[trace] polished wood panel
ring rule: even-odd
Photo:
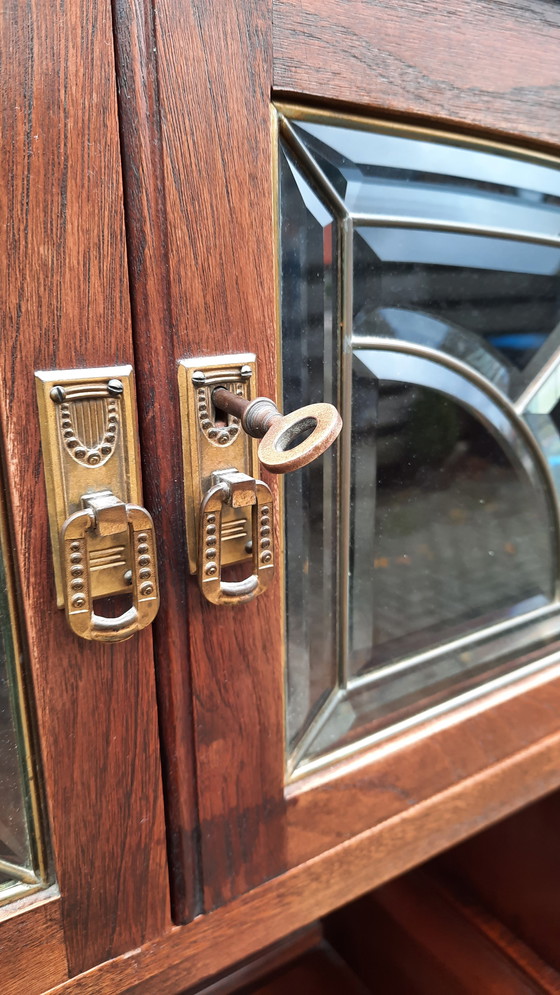
[[[190,766],[185,757],[184,729],[188,722],[187,652],[183,632],[188,613],[201,841],[204,872],[204,908],[212,908],[279,872],[284,865],[283,825],[283,741],[280,584],[252,603],[233,608],[212,606],[201,599],[194,577],[189,579],[186,612],[179,573],[186,575],[180,477],[176,362],[180,357],[255,351],[258,357],[259,391],[275,396],[276,363],[269,92],[271,80],[271,7],[268,0],[226,0],[217,7],[202,0],[160,0],[155,9],[155,39],[161,124],[150,121],[140,142],[129,117],[123,118],[123,145],[127,171],[127,213],[129,232],[140,229],[130,240],[130,270],[137,325],[137,347],[142,358],[142,421],[150,439],[150,491],[153,507],[168,519],[165,535],[176,544],[170,570],[163,573],[162,600],[167,602],[160,628],[168,625],[171,637],[157,635],[166,765],[170,775],[169,798],[184,791],[184,798],[169,805],[173,838],[191,839],[192,815],[188,811]],[[126,68],[124,55],[119,62],[131,116],[146,116],[151,107],[142,78],[143,55],[135,55],[140,67]],[[176,892],[175,917],[188,920],[193,908],[183,883]],[[138,166],[141,176],[135,186],[129,175]],[[186,847],[177,846],[175,872]],[[137,4],[135,9],[144,26],[148,17]],[[169,637],[169,658],[162,658]]]
[[[304,955],[257,987],[239,989],[238,995],[342,995],[367,995],[372,990],[365,986],[328,944],[325,943]]]
[[[170,330],[172,321],[169,290],[162,153],[155,52],[155,32],[152,3],[141,0],[116,0],[114,21],[126,219],[139,408],[142,435],[145,500],[153,515],[161,554],[159,558],[160,610],[152,628],[157,666],[158,698],[174,913],[176,919],[187,920],[202,912],[198,809],[187,620],[186,590],[188,577],[184,527],[179,407],[175,372],[178,349]]]
[[[335,947],[363,981],[379,995],[433,995],[440,992],[450,995],[479,995],[483,993],[507,993],[511,995],[533,995],[559,992],[560,976],[503,929],[500,922],[491,918],[483,908],[465,904],[455,892],[442,886],[431,876],[419,870],[383,887],[336,914],[327,925],[327,933]]]
[[[6,238],[0,264],[0,282],[4,328],[0,353],[0,409],[21,607],[37,706],[42,766],[46,785],[55,871],[59,884],[70,974],[74,974],[162,933],[168,922],[167,872],[151,632],[114,646],[86,642],[73,636],[56,605],[33,377],[35,370],[110,365],[133,360],[129,307],[115,87],[111,9],[108,0],[93,4],[80,0],[55,10],[39,0],[9,0],[3,7],[0,46],[3,53],[0,215]]]
[[[358,753],[344,762],[292,785],[288,791],[288,858],[290,867],[309,859],[329,847],[388,819],[393,819],[432,798],[437,805],[437,795],[474,777],[488,778],[492,785],[503,771],[505,791],[509,792],[509,812],[557,786],[560,782],[560,770],[540,762],[541,745],[546,748],[547,737],[552,743],[557,732],[560,709],[560,665],[555,665],[435,720],[362,754]],[[442,803],[441,826],[466,834],[482,828],[496,819],[491,795],[481,808],[463,808],[458,794],[458,806],[451,810]],[[499,810],[504,799],[502,788],[494,795]],[[510,777],[507,770],[519,769],[519,776]]]
[[[540,768],[552,778],[557,776],[559,733],[542,742],[535,750],[477,776],[351,839],[189,924],[176,928],[159,942],[148,943],[141,949],[102,965],[87,975],[58,987],[52,995],[114,995],[151,978],[154,986],[158,973],[172,969],[182,974],[184,986],[194,985],[311,922],[422,862],[481,827],[481,812],[490,820],[503,818],[515,808],[514,789],[518,783],[524,785],[526,803],[546,791],[546,780],[531,787],[535,770]]]
[[[454,883],[458,882],[545,960],[560,973],[560,793],[556,792],[450,851],[434,862],[436,868]]]
[[[322,940],[322,930],[319,923],[314,923],[281,941],[270,948],[263,949],[254,957],[230,969],[220,977],[207,984],[199,985],[182,992],[182,995],[236,995],[240,988],[255,984],[268,975],[283,968],[292,961],[318,945]],[[174,995],[181,990],[184,983],[184,966],[179,964],[147,981],[128,989],[127,995]]]
[[[334,100],[400,115],[423,115],[431,120],[485,129],[556,144],[560,79],[558,71],[558,32],[560,28],[560,7],[545,0],[452,0],[444,5],[437,0],[408,0],[402,4],[386,0],[274,0],[274,87],[279,93],[311,96],[320,101]]]
[[[45,898],[37,904],[35,895],[31,905],[27,899],[1,911],[7,916],[0,921],[0,975],[3,995],[38,995],[67,979],[68,973],[61,917],[60,900],[56,897]]]

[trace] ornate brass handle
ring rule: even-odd
[[[143,507],[138,453],[134,387],[132,367],[98,368],[100,369],[36,372],[36,380],[44,459],[53,560],[58,607],[64,607],[69,625],[76,634],[88,640],[113,642],[126,639],[153,621],[159,607],[159,598],[154,527],[151,517]],[[132,606],[117,618],[96,614],[93,606],[102,599],[122,594],[132,596]]]
[[[199,534],[199,584],[206,599],[215,604],[233,605],[246,602],[263,592],[269,585],[274,575],[273,519],[272,493],[265,483],[233,469],[213,473],[213,485],[204,496],[201,507]],[[225,503],[238,508],[251,507],[252,533],[252,572],[246,579],[236,582],[225,582],[221,580],[222,530],[222,511]]]
[[[334,406],[327,403],[318,403],[309,405],[283,416],[273,401],[262,396],[250,401],[222,387],[216,387],[211,394],[216,409],[232,414],[240,419],[243,428],[251,437],[262,439],[258,451],[259,461],[272,473],[287,473],[304,467],[323,453],[337,439],[342,427],[342,419]],[[297,437],[311,429],[310,435],[292,448],[288,448]]]
[[[61,558],[63,564],[66,614],[69,625],[76,634],[86,639],[110,642],[125,640],[153,621],[159,606],[159,597],[153,520],[145,508],[120,502],[110,491],[84,498],[85,509],[68,517],[61,530]],[[121,534],[127,530],[129,534],[132,595],[134,603],[126,612],[115,618],[96,615],[93,609],[93,603],[89,549],[91,535],[101,537]]]

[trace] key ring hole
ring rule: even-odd
[[[317,418],[310,416],[301,419],[284,429],[275,441],[274,446],[275,450],[279,452],[285,452],[293,449],[300,445],[307,440],[317,427]]]

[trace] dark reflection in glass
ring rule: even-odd
[[[15,689],[11,681],[13,648],[10,613],[7,593],[4,561],[0,549],[0,859],[28,867],[31,863],[24,796],[24,780],[21,755],[16,731],[15,708]]]
[[[351,672],[356,674],[428,649],[507,617],[512,617],[550,602],[554,592],[549,516],[544,493],[539,493],[480,421],[458,404],[435,390],[399,382],[379,381],[359,362],[353,390],[355,464],[352,527]],[[367,467],[375,478],[367,489],[361,482]]]
[[[506,379],[516,384],[515,369],[525,368],[560,324],[560,248],[446,232],[365,227],[359,229],[355,239],[354,282],[354,330],[356,334],[389,335],[414,341],[432,339],[437,348],[445,346],[445,325],[455,326],[475,344],[479,352],[485,352],[496,361],[500,357]]]
[[[337,664],[336,611],[336,578],[337,546],[336,535],[337,489],[336,450],[331,448],[323,459],[295,474],[288,474],[285,481],[286,572],[286,633],[288,649],[287,682],[288,716],[287,740],[290,748],[315,715],[336,681]],[[336,318],[336,279],[333,273],[333,261],[336,257],[336,235],[333,217],[286,152],[282,151],[281,157],[282,358],[285,410],[324,400],[336,403],[338,368]]]

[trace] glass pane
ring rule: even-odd
[[[335,531],[337,474],[335,450],[331,450],[325,459],[312,464],[300,473],[288,475],[285,484],[286,565],[289,580],[286,592],[287,643],[289,647],[287,678],[288,717],[287,740],[290,748],[326,700],[336,680],[337,655],[336,636],[336,567],[337,547]],[[336,280],[333,271],[333,261],[336,257],[336,236],[334,218],[300,173],[286,150],[281,155],[282,306],[282,352],[285,410],[326,399],[337,404]]]
[[[281,273],[285,410],[320,399],[339,399],[345,421],[336,466],[333,455],[286,482],[287,735],[290,773],[360,740],[385,735],[494,682],[503,682],[560,647],[559,574],[560,520],[560,169],[554,160],[411,129],[363,124],[299,110],[292,119],[281,114]]]
[[[33,826],[31,792],[26,763],[27,746],[24,735],[23,703],[20,699],[18,676],[20,663],[14,639],[13,619],[5,557],[6,553],[3,509],[0,496],[0,675],[0,903],[3,899],[3,892],[9,884],[24,882],[35,886],[40,883],[39,855],[36,841],[37,827]]]
[[[356,675],[457,638],[468,632],[551,603],[555,586],[554,533],[543,482],[529,478],[515,453],[507,453],[478,417],[441,392],[417,385],[378,378],[359,360],[352,400],[357,413],[368,412],[367,421],[361,417],[361,442],[354,457],[359,470],[354,477],[351,538],[352,562],[350,673]],[[360,480],[366,466],[375,477],[373,487],[363,488]],[[363,525],[371,521],[374,504],[374,527],[367,531]],[[397,372],[399,356],[392,356],[390,363]],[[369,530],[370,549],[362,540]]]

